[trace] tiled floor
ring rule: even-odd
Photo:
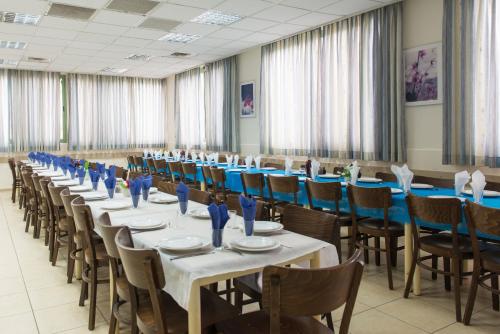
[[[62,253],[56,266],[52,267],[48,261],[48,250],[43,244],[43,239],[37,240],[32,238],[32,234],[25,234],[21,211],[10,202],[10,192],[0,192],[0,333],[13,333],[17,334],[32,333],[87,333],[88,308],[78,306],[80,282],[75,280],[71,285],[66,283],[65,261]],[[395,287],[393,291],[388,290],[385,267],[376,267],[372,263],[366,266],[350,328],[352,334],[429,333],[452,334],[469,333],[500,333],[500,313],[491,310],[490,296],[480,288],[471,327],[455,322],[453,295],[445,291],[442,279],[431,281],[429,273],[425,273],[422,282],[422,296],[403,299],[403,278],[402,257],[394,274]],[[107,322],[109,315],[108,289],[101,289],[98,295],[98,307],[97,324],[93,334],[108,333]],[[462,300],[464,306],[468,293],[468,280],[462,288]],[[341,312],[335,312],[336,326],[341,316]],[[256,307],[251,305],[247,309]]]

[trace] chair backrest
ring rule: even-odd
[[[134,171],[130,171],[128,174],[128,179],[134,179],[141,176],[145,176],[144,175],[142,172]]]
[[[333,172],[335,174],[339,174],[343,173],[345,168],[342,166],[336,166],[338,167],[334,167]]]
[[[243,187],[243,189],[245,196],[249,196],[248,190],[251,189],[257,189],[258,193],[258,196],[262,197],[263,199],[264,195],[264,191],[265,181],[264,174],[262,173],[242,173],[240,174]]]
[[[105,245],[106,251],[109,256],[115,259],[120,259],[120,255],[115,241],[116,234],[124,227],[119,225],[115,226],[114,227],[111,223],[110,217],[108,212],[104,212],[95,223],[99,231]],[[126,244],[130,246],[131,244],[133,247],[133,242],[131,238]],[[125,237],[130,234],[125,233],[122,237]]]
[[[146,161],[147,165],[149,169],[153,169],[153,170],[155,169],[154,160],[153,158],[147,158]]]
[[[389,208],[392,204],[392,198],[391,189],[388,187],[380,187],[374,188],[360,187],[349,184],[347,186],[347,193],[350,205],[351,205],[351,211],[357,207],[369,208],[374,209],[380,209]]]
[[[297,195],[300,189],[299,186],[298,176],[276,176],[269,174],[267,178],[267,183],[271,202],[274,202],[275,195],[274,192],[293,195],[293,203],[296,204],[298,203],[298,197]]]
[[[159,191],[173,195],[177,195],[176,190],[177,185],[175,183],[164,181],[163,181],[158,184],[158,189]]]
[[[195,162],[187,162],[181,164],[182,166],[184,176],[188,175],[192,176],[195,184],[197,181],[197,167]]]
[[[72,201],[71,204],[75,224],[76,232],[84,236],[84,242],[82,248],[89,250],[90,256],[87,261],[91,262],[95,262],[97,259],[94,239],[93,237],[94,223],[91,210],[89,206],[85,204],[83,197],[78,197]]]
[[[205,185],[213,184],[212,183],[212,178],[211,171],[211,167],[207,165],[202,165],[202,173]]]
[[[95,162],[89,162],[88,168],[92,170],[97,170],[97,163]]]
[[[165,159],[160,159],[156,160],[153,160],[155,169],[159,173],[166,173],[167,171],[167,163]]]
[[[411,219],[417,218],[431,224],[442,224],[451,225],[455,231],[457,226],[461,221],[461,201],[457,198],[433,198],[416,196],[410,193],[406,198],[409,214]]]
[[[16,167],[15,160],[14,158],[10,158],[9,157],[8,162],[11,172],[13,180],[13,182],[15,182],[17,177],[16,174]]]
[[[213,188],[212,189],[214,195],[215,197],[216,193],[220,191],[224,194],[226,193],[226,186],[225,188],[226,177],[225,170],[221,168],[213,167],[211,168],[210,168],[212,179]]]
[[[212,203],[212,197],[210,193],[208,192],[195,189],[191,188],[189,191],[189,200],[206,205],[208,205]]]
[[[122,167],[118,166],[115,165],[115,177],[117,178],[121,178],[125,180],[127,177],[127,173],[128,171]]]
[[[143,166],[143,158],[140,156],[134,156],[134,165],[135,163],[136,167],[138,167],[142,168]]]
[[[375,175],[375,177],[381,179],[385,182],[397,182],[397,176],[392,173],[381,172],[377,172]]]
[[[314,208],[314,200],[318,200],[332,202],[335,206],[335,210],[336,214],[340,214],[339,202],[342,198],[342,187],[340,182],[317,182],[307,179],[305,186],[307,194],[309,204],[310,208]]]
[[[229,210],[235,210],[239,216],[243,216],[243,212],[239,201],[239,195],[235,194],[228,194],[226,197],[225,203],[227,206]],[[265,207],[266,203],[262,201],[258,200],[256,202],[256,213],[255,220],[266,220],[270,217],[267,216],[267,211]]]
[[[184,176],[182,167],[182,163],[179,161],[169,161],[168,164],[168,166],[172,175],[172,179],[175,180],[176,177],[180,178],[180,180],[184,180]]]
[[[51,179],[48,177],[44,177],[39,181],[41,188],[41,194],[43,198],[45,198],[47,205],[49,222],[51,218],[52,220],[53,214],[53,204],[48,187],[48,184],[51,183]]]
[[[496,182],[491,182],[489,181],[486,183],[485,190],[489,190],[496,191],[500,192],[500,183]]]
[[[270,333],[280,333],[280,316],[311,316],[328,313],[339,308],[345,304],[340,329],[340,334],[347,334],[361,279],[364,265],[360,259],[361,253],[358,249],[352,257],[342,264],[328,268],[314,269],[308,269],[272,266],[265,267],[263,273],[263,282],[262,301],[263,307],[270,315]]]
[[[33,173],[31,170],[23,169],[21,173],[21,176],[23,180],[24,184],[29,190],[32,195],[34,195],[34,187],[32,177]]]
[[[81,195],[75,194],[71,194],[69,189],[65,188],[60,192],[60,196],[67,216],[69,217],[73,217],[73,211],[71,206],[71,202],[76,198],[80,196]]]
[[[67,187],[65,186],[54,186],[52,182],[48,184],[48,189],[51,196],[52,201],[53,205],[59,207],[63,207],[64,205],[62,201],[60,193],[63,189],[67,189]]]
[[[130,166],[135,165],[134,157],[132,156],[127,156],[127,162]]]
[[[338,246],[340,242],[340,227],[337,223],[337,216],[329,213],[305,208],[294,205],[287,205],[284,209],[282,222],[286,230],[317,239],[333,244],[339,249]]]
[[[265,162],[264,165],[264,167],[271,167],[275,168],[279,170],[284,170],[285,168],[283,164],[276,163],[270,162]]]
[[[415,175],[412,182],[415,183],[421,183],[428,184],[432,185],[436,187],[447,188],[454,188],[454,180],[446,179],[431,177],[423,176],[419,175]]]
[[[469,231],[474,230],[474,235],[476,230],[483,233],[500,237],[500,209],[482,206],[482,205],[467,201],[466,203],[465,210],[466,218],[467,216]]]
[[[40,180],[44,178],[44,176],[41,176],[37,174],[33,174],[31,175],[32,179],[32,182],[35,190],[37,194],[40,194],[42,190],[41,188],[40,181]]]

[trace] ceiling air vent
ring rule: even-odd
[[[67,5],[63,4],[53,3],[50,8],[47,14],[49,16],[54,16],[59,17],[76,20],[82,20],[86,21],[90,19],[91,16],[95,13],[96,9],[82,7]]]
[[[102,69],[101,72],[109,73],[120,74],[124,73],[129,70],[124,68],[118,68],[106,67]]]
[[[50,59],[39,57],[27,57],[23,60],[27,62],[45,63],[50,63]]]
[[[137,61],[142,61],[146,62],[150,60],[153,57],[149,55],[139,54],[132,54],[125,58],[125,59]]]
[[[142,14],[146,14],[158,5],[158,2],[154,1],[146,0],[114,0],[107,6],[107,10],[108,9],[125,12],[130,13]]]
[[[186,57],[191,55],[189,53],[179,52],[175,52],[173,53],[169,56],[174,57]]]
[[[172,20],[156,18],[150,17],[143,21],[139,26],[140,28],[144,28],[153,29],[164,31],[169,31],[177,26],[182,22]]]

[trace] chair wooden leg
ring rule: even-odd
[[[499,311],[499,298],[500,296],[494,293],[492,293],[492,306],[495,311]],[[491,276],[491,287],[494,289],[498,290],[499,286],[499,276],[495,274]]]
[[[226,281],[226,301],[230,303],[231,303],[231,281],[232,280],[228,279]]]
[[[390,290],[393,290],[393,283],[392,270],[391,255],[392,253],[391,248],[392,250],[391,244],[391,240],[389,237],[385,237],[385,245],[386,253],[385,251],[386,257],[386,263],[388,279],[388,285]]]
[[[68,236],[67,255],[67,283],[72,283],[72,281],[74,273],[75,259],[71,258],[71,254],[75,247],[74,243],[71,236]]]
[[[417,263],[417,258],[419,250],[414,246],[412,257],[412,261],[409,273],[407,279],[404,294],[404,298],[408,298],[412,286],[413,280],[413,279]]]
[[[461,307],[460,286],[460,268],[459,262],[460,264],[460,259],[456,257],[455,256],[452,260],[452,268],[454,283],[453,281],[454,287],[455,304],[456,314],[456,319],[457,323],[462,321]]]
[[[240,314],[242,313],[243,303],[243,294],[240,290],[236,290],[235,293],[235,306]]]
[[[92,331],[95,327],[96,304],[97,292],[97,272],[96,268],[91,268],[91,272],[90,293],[90,301],[89,318],[88,329]]]
[[[474,266],[472,277],[471,285],[463,319],[464,325],[469,325],[470,323],[471,318],[475,302],[477,291],[478,285],[478,281],[480,274],[480,266],[476,263]]]
[[[451,277],[448,275],[444,275],[444,277],[445,287],[446,291],[451,291]],[[449,273],[450,271],[450,258],[443,257],[444,265],[444,271]]]
[[[376,266],[380,266],[380,252],[381,251],[377,250],[375,252],[375,262]],[[376,237],[374,238],[375,242],[375,247],[379,249],[380,249],[380,238],[378,237]]]
[[[36,238],[36,236],[38,232],[38,221],[39,219],[38,214],[38,210],[36,207],[33,212],[32,219],[32,225],[34,226],[33,233],[33,238]]]
[[[30,223],[31,217],[30,212],[29,214],[29,210],[27,207],[25,210],[25,221],[26,223],[25,228],[25,232],[28,232],[29,230]]]
[[[79,301],[79,306],[84,306],[85,301],[87,297],[88,289],[88,284],[82,277],[81,286],[81,291]],[[82,276],[85,275],[87,265],[84,263],[83,262],[82,275]],[[84,262],[86,261],[81,261]]]
[[[54,266],[55,266],[57,261],[59,248],[60,248],[60,244],[56,237],[55,239],[54,244],[53,256],[51,262],[53,267]]]
[[[12,187],[12,195],[11,197],[12,203],[15,203],[16,193],[16,184],[14,183]]]
[[[364,262],[367,264],[369,264],[369,252],[367,248],[365,248],[364,251]],[[364,246],[368,246],[368,235],[363,235],[363,244]]]
[[[434,255],[432,255],[432,267],[433,269],[437,269],[438,267],[438,257]],[[432,278],[432,280],[437,280],[437,274],[436,272],[432,272],[431,276]]]
[[[397,251],[398,245],[398,238],[396,237],[391,237],[391,263],[393,267],[397,267],[397,255],[398,249]]]
[[[325,316],[327,323],[328,328],[333,331],[334,331],[334,327],[333,323],[332,314],[330,313],[326,313]]]
[[[113,289],[112,295],[111,308],[112,308],[110,316],[109,329],[109,334],[115,334],[118,323],[117,319],[113,311],[114,307],[118,302],[118,296],[116,290],[115,285],[111,285],[111,289]],[[131,317],[133,317],[136,315],[133,313],[131,313]]]

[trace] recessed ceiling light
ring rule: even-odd
[[[202,36],[196,35],[184,34],[180,33],[176,33],[170,32],[165,35],[158,40],[164,41],[178,43],[185,43],[183,44],[189,43],[200,38]]]
[[[19,63],[18,62],[17,60],[5,59],[0,59],[0,65],[15,66]]]
[[[0,22],[11,23],[30,25],[36,25],[38,22],[41,16],[39,15],[34,15],[19,13],[12,12],[0,11]]]
[[[152,57],[153,56],[141,54],[132,54],[127,57],[124,59],[140,61],[145,61],[145,62],[149,61]]]
[[[5,41],[0,40],[0,48],[9,49],[23,49],[26,47],[26,43],[25,42],[21,42]]]
[[[129,69],[119,68],[106,67],[102,69],[101,72],[105,72],[119,74],[126,72]]]
[[[223,12],[215,10],[210,10],[205,12],[190,21],[193,22],[202,24],[221,25],[229,25],[240,20],[243,17],[236,15],[223,13]]]

